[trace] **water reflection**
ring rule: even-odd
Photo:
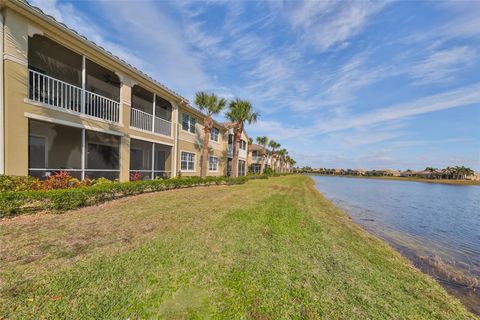
[[[369,231],[383,238],[406,256],[423,271],[433,276],[450,292],[456,295],[475,313],[480,314],[480,186],[462,186],[387,180],[352,178],[325,176],[313,176],[318,189],[335,204],[349,213],[353,220]]]

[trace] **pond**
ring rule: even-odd
[[[465,186],[391,180],[339,177],[330,176],[311,176],[315,181],[317,189],[327,198],[350,215],[353,221],[361,225],[368,231],[383,239],[413,262],[413,264],[439,281],[450,293],[456,295],[473,313],[480,314],[480,186]]]

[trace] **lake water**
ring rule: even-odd
[[[413,262],[418,267],[438,280],[448,291],[461,299],[467,307],[475,313],[480,314],[480,186],[462,186],[404,181],[323,176],[312,176],[316,183],[317,189],[326,197],[349,214],[355,222],[361,225],[370,232],[384,239]]]

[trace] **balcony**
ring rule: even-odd
[[[113,100],[83,89],[65,82],[33,70],[29,69],[29,99],[35,102],[39,103],[62,110],[87,115],[110,122],[119,123],[119,102]]]
[[[231,158],[233,157],[233,144],[228,144],[227,149],[227,156]],[[239,149],[239,157],[242,158],[246,158],[247,156],[247,151],[242,149]]]
[[[262,159],[262,157],[260,156],[252,156],[252,162],[256,163],[260,163]]]
[[[132,89],[132,105],[131,112],[130,127],[170,137],[172,136],[172,125],[171,121],[172,113],[172,108],[171,103],[152,92],[151,92],[139,86],[135,85]]]
[[[120,81],[117,75],[112,71],[88,59],[84,56],[72,51],[47,37],[38,34],[28,38],[28,98],[32,101],[46,107],[75,114],[86,115],[112,123],[120,123],[120,105],[119,101],[120,91]]]
[[[171,126],[172,128],[171,122],[148,113],[132,107],[131,112],[131,119],[130,126],[144,131],[148,131],[167,136],[171,136]]]

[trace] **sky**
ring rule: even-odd
[[[443,2],[439,1],[230,1],[86,1],[30,0],[32,4],[128,62],[193,102],[196,91],[208,91],[229,99],[237,97],[249,100],[260,114],[258,122],[246,128],[249,137],[266,136],[279,142],[301,166],[337,168],[396,169],[423,169],[428,166],[439,167],[463,165],[480,172],[480,18],[480,1]],[[223,122],[224,114],[216,118]]]

